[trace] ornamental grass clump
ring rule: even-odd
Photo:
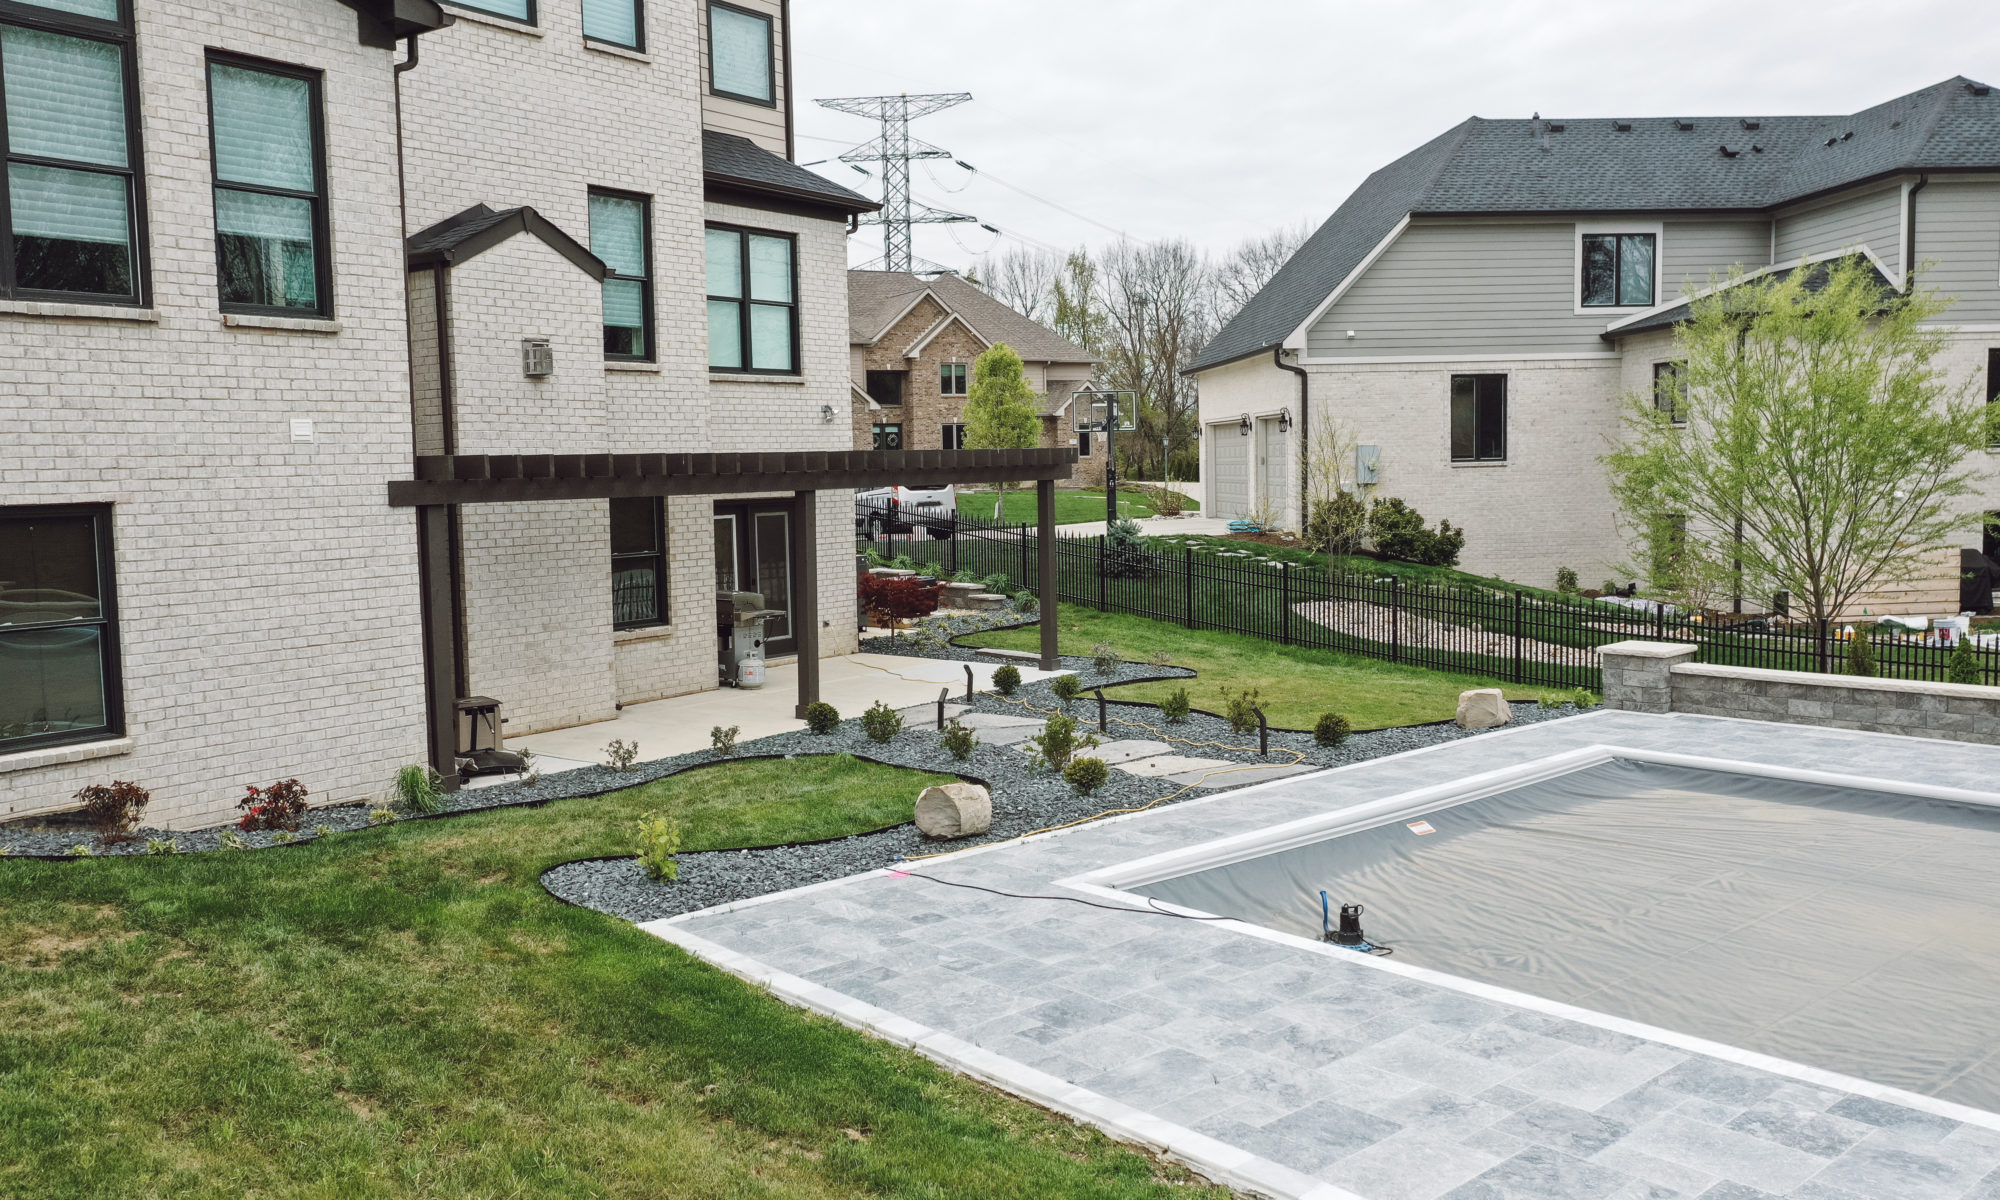
[[[1003,664],[993,672],[992,683],[994,690],[1002,696],[1011,696],[1020,686],[1022,679],[1020,671],[1013,664]]]
[[[1320,714],[1315,723],[1313,732],[1316,745],[1327,748],[1338,747],[1351,735],[1351,723],[1345,716],[1337,713],[1328,712]]]
[[[966,727],[956,718],[952,718],[940,735],[941,744],[956,761],[965,761],[970,757],[978,742],[972,730]]]
[[[830,735],[839,725],[842,719],[838,710],[832,705],[823,701],[815,701],[807,707],[804,718],[809,730],[816,735]]]
[[[679,850],[681,842],[681,832],[677,823],[664,811],[656,811],[643,817],[636,823],[637,835],[635,854],[647,876],[657,882],[669,882],[678,878],[678,864],[675,856]]]
[[[903,719],[900,713],[888,706],[885,702],[878,700],[861,716],[861,725],[866,736],[873,742],[887,744],[903,729]]]
[[[392,789],[398,801],[408,810],[425,815],[435,814],[443,809],[442,781],[434,770],[425,764],[408,764],[397,770]]]
[[[1063,770],[1063,776],[1079,795],[1088,796],[1106,783],[1109,776],[1109,768],[1103,760],[1092,757],[1076,757],[1071,760]]]

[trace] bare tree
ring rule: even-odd
[[[1119,446],[1125,470],[1137,475],[1164,474],[1175,456],[1185,458],[1195,441],[1196,397],[1194,381],[1181,373],[1215,331],[1211,267],[1206,257],[1188,240],[1174,239],[1141,244],[1120,242],[1104,254],[1099,265],[1096,293],[1103,312],[1105,335],[1098,381],[1106,387],[1135,390],[1139,398],[1138,431]]]
[[[1217,264],[1214,272],[1215,306],[1218,323],[1228,321],[1255,295],[1262,290],[1311,235],[1312,227],[1302,223],[1242,241]]]
[[[1064,256],[1055,252],[1014,245],[998,253],[981,258],[966,278],[993,297],[1031,320],[1048,325],[1055,317],[1058,278],[1065,267]]]

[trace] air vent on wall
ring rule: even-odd
[[[542,378],[553,375],[553,352],[550,340],[545,338],[529,338],[522,340],[521,347],[523,375],[530,378]]]

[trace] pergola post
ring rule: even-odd
[[[430,765],[442,777],[445,790],[456,790],[459,784],[455,763],[457,740],[456,724],[458,636],[450,505],[426,505],[416,508],[425,693],[427,705],[427,746]]]
[[[1041,669],[1051,671],[1058,668],[1057,640],[1058,632],[1057,607],[1057,551],[1055,517],[1055,488],[1053,479],[1036,480],[1037,501],[1038,577]]]
[[[795,718],[805,719],[807,707],[820,700],[820,627],[818,579],[817,492],[802,490],[795,493],[790,553],[793,590],[791,621],[797,649],[797,675],[798,695]]]

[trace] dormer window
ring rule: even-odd
[[[772,107],[776,105],[773,24],[772,16],[717,1],[708,5],[710,45],[710,91],[719,96]]]
[[[1585,233],[1581,239],[1581,304],[1585,307],[1651,307],[1655,302],[1657,235],[1650,233]]]

